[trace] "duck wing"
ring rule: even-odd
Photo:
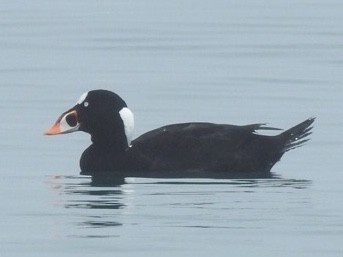
[[[264,169],[265,163],[264,158],[268,158],[264,152],[274,151],[275,145],[271,139],[274,137],[258,135],[256,131],[260,129],[273,130],[277,130],[276,128],[264,127],[264,124],[254,124],[243,126],[207,123],[183,123],[165,126],[151,131],[144,134],[133,141],[130,150],[135,156],[140,158],[140,163],[145,162],[144,168],[153,171],[174,171],[179,173],[181,170],[194,172],[198,176],[205,171],[237,172],[250,171],[253,169]]]

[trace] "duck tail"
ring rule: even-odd
[[[310,139],[306,138],[312,133],[311,129],[312,131],[313,126],[311,126],[315,119],[316,118],[310,118],[293,127],[287,130],[280,134],[280,137],[283,138],[284,144],[282,151],[282,153],[283,153],[301,146]]]

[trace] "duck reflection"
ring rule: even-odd
[[[79,195],[86,196],[81,198],[76,199],[75,200],[73,196],[71,200],[70,198],[66,204],[65,202],[65,208],[71,208],[94,209],[117,209],[125,207],[125,204],[121,202],[121,198],[122,192],[121,190],[90,190],[95,188],[93,187],[86,187],[90,189],[81,189],[83,190],[72,188],[66,188],[65,194],[70,195]]]
[[[126,200],[125,200],[130,191],[119,185],[113,186],[111,187],[97,186],[86,177],[56,176],[51,179],[52,188],[60,195],[57,205],[62,206],[66,209],[80,209],[76,216],[77,221],[72,223],[82,229],[78,235],[71,235],[69,236],[86,237],[107,237],[118,236],[111,234],[115,231],[107,231],[102,233],[98,230],[93,230],[99,228],[108,228],[122,226],[120,219],[121,209],[124,209],[127,205]]]
[[[216,193],[225,193],[264,192],[264,187],[273,192],[279,192],[282,187],[281,192],[291,192],[298,189],[305,189],[311,186],[312,182],[308,180],[286,179],[278,177],[250,179],[165,179],[129,178],[126,184],[111,186],[96,186],[97,184],[88,177],[68,177],[58,176],[51,179],[52,188],[58,193],[58,199],[55,205],[61,206],[67,212],[68,218],[67,222],[79,229],[73,231],[72,237],[116,237],[120,236],[120,230],[113,228],[120,227],[129,220],[130,214],[135,213],[137,200],[135,196],[135,189],[143,193],[136,197],[149,197],[153,198],[160,195],[165,195],[169,198],[175,196],[174,200],[177,204],[180,199],[180,195],[206,195]],[[206,202],[202,203],[190,201],[188,206],[198,208],[213,203],[206,198]],[[134,219],[131,224],[136,224]],[[214,187],[210,185],[219,185]],[[146,207],[149,208],[148,202]]]
[[[206,180],[200,181],[202,180],[176,181],[162,181],[152,182],[152,184],[172,184],[177,185],[184,184],[195,185],[193,184],[200,185],[228,185],[241,188],[273,188],[284,187],[298,189],[303,189],[307,188],[312,184],[312,180],[296,179],[286,179],[275,177],[271,178],[257,179],[240,179],[218,180]]]
[[[74,182],[72,177],[67,177],[65,178],[72,181],[70,181],[64,184],[63,189],[64,194],[70,196],[65,204],[64,203],[65,208],[71,208],[94,209],[119,209],[125,207],[125,205],[122,201],[123,190],[119,186],[108,188],[94,186],[92,182],[89,183],[80,181],[80,178],[74,178]]]

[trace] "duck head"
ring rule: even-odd
[[[94,90],[82,94],[75,106],[64,112],[50,128],[45,133],[45,135],[53,135],[64,134],[79,131],[83,131],[90,134],[93,143],[104,146],[110,146],[114,145],[121,148],[126,149],[130,144],[132,137],[132,133],[134,125],[134,120],[133,113],[128,108],[124,100],[116,94],[110,91],[104,90]]]

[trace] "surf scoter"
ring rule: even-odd
[[[285,152],[300,146],[308,140],[307,136],[311,134],[313,118],[308,119],[276,136],[269,136],[257,134],[258,130],[279,130],[260,124],[254,124],[242,126],[196,122],[169,125],[147,132],[131,142],[134,123],[134,116],[123,99],[113,92],[105,90],[94,90],[85,93],[81,96],[76,105],[62,114],[51,128],[46,131],[46,135],[63,134],[78,131],[83,131],[90,134],[92,143],[83,153],[80,160],[81,174],[94,176],[98,174],[109,174],[120,177],[191,178],[221,178],[244,177],[252,175],[263,176],[268,176],[272,167],[282,156]]]

